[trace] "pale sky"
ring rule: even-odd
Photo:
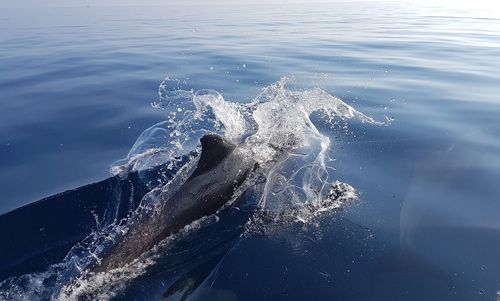
[[[0,8],[13,7],[71,7],[94,6],[127,6],[131,5],[136,6],[176,5],[201,5],[224,4],[265,4],[269,3],[276,4],[299,3],[325,3],[348,2],[369,2],[380,1],[385,2],[389,1],[402,2],[420,2],[433,3],[453,6],[457,6],[465,8],[475,8],[500,10],[500,0],[356,0],[352,1],[346,0],[260,0],[0,0]]]
[[[0,0],[0,7],[62,7],[76,7],[89,5],[92,6],[116,6],[131,5],[138,6],[161,5],[170,5],[174,4],[191,5],[198,5],[202,4],[206,5],[215,4],[239,4],[272,3],[303,3],[314,2],[318,3],[329,2],[351,2],[348,0],[314,0],[310,1],[304,0],[41,0]],[[356,0],[359,1],[378,1],[376,0]]]

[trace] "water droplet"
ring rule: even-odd
[[[242,67],[245,68],[246,68],[246,64],[242,64]]]
[[[210,66],[210,70],[213,70],[215,68],[212,66]]]

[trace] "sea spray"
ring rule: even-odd
[[[171,236],[127,266],[104,273],[89,273],[89,267],[98,262],[103,251],[127,232],[139,215],[155,208],[161,200],[158,195],[173,193],[182,183],[196,164],[199,152],[199,139],[209,133],[215,133],[243,146],[248,156],[252,156],[259,164],[258,171],[248,180],[247,187],[254,186],[259,188],[250,190],[257,209],[251,219],[241,221],[244,235],[266,231],[276,224],[284,225],[290,222],[309,223],[318,215],[340,209],[355,200],[359,195],[352,185],[333,180],[335,176],[330,151],[333,141],[319,130],[310,118],[314,113],[333,128],[349,119],[356,119],[362,122],[375,125],[383,124],[359,112],[338,98],[319,88],[307,89],[292,89],[293,82],[287,76],[264,88],[251,102],[228,102],[219,92],[209,89],[195,91],[189,88],[187,82],[169,77],[160,84],[157,100],[152,103],[153,107],[165,111],[165,120],[146,129],[138,138],[126,158],[114,163],[111,169],[112,175],[123,176],[132,171],[137,171],[142,178],[147,175],[144,171],[167,163],[169,169],[177,171],[173,178],[163,185],[153,184],[137,210],[126,219],[96,230],[87,238],[73,247],[63,262],[50,266],[47,271],[9,278],[0,283],[0,297],[12,300],[46,299],[59,300],[78,300],[83,297],[107,300],[118,296],[131,280],[141,276],[163,256],[169,253],[173,242],[181,240],[219,221],[217,214],[197,220],[178,233]],[[244,192],[239,190],[233,201]]]

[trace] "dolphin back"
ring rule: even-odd
[[[131,262],[163,240],[170,235],[180,230],[187,225],[198,219],[215,213],[233,198],[236,190],[243,184],[249,173],[253,170],[255,163],[251,156],[247,155],[243,148],[237,146],[220,136],[216,135],[206,135],[200,139],[202,149],[197,166],[191,175],[171,197],[163,199],[160,194],[161,201],[156,209],[151,210],[151,214],[133,223],[132,227],[125,235],[109,252],[101,261],[100,265],[94,268],[93,271],[104,271],[121,267]]]

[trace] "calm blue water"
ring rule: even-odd
[[[0,15],[0,214],[42,198],[108,177],[111,163],[125,157],[142,130],[165,119],[166,112],[152,108],[150,103],[158,98],[158,85],[167,75],[185,80],[192,90],[208,88],[220,91],[226,100],[249,103],[262,89],[286,76],[293,77],[294,88],[319,87],[376,120],[395,119],[389,126],[374,126],[353,121],[344,129],[331,128],[326,121],[317,120],[317,128],[332,140],[331,155],[334,159],[335,177],[352,185],[361,195],[358,203],[308,228],[294,223],[271,235],[253,236],[239,240],[210,275],[210,285],[197,296],[206,300],[456,300],[499,300],[500,288],[500,18],[492,12],[392,3],[256,6],[141,7],[26,9],[2,9]],[[131,285],[120,298],[161,299],[161,273]]]

